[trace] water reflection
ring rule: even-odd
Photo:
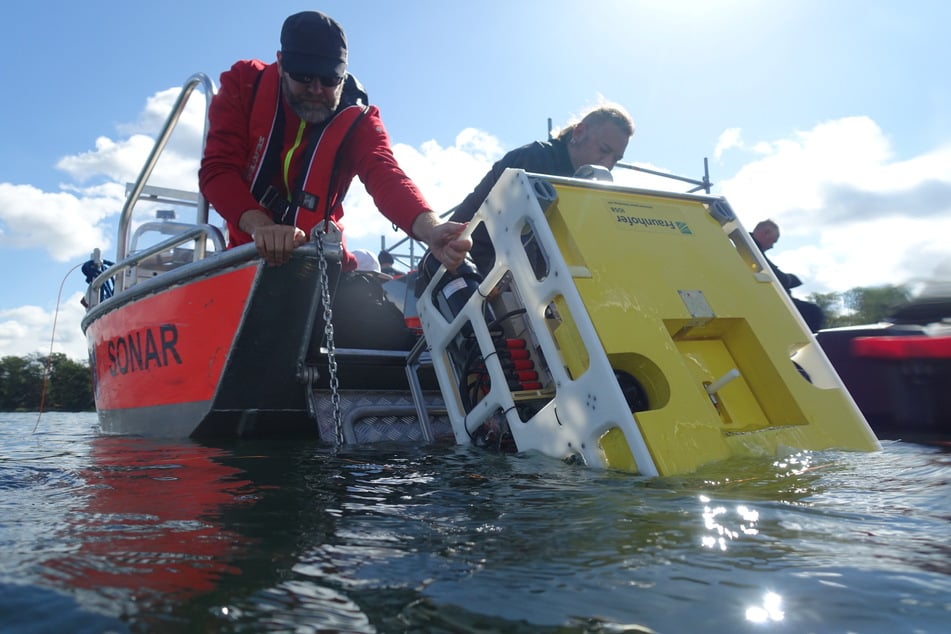
[[[702,527],[700,543],[703,548],[723,552],[744,538],[755,538],[761,534],[761,512],[756,506],[756,501],[769,500],[774,504],[797,504],[820,491],[818,471],[832,467],[831,463],[817,464],[813,455],[806,451],[769,463],[761,461],[731,462],[729,473],[721,473],[719,465],[697,474],[703,492],[698,497]],[[771,523],[765,538],[776,538],[780,535],[773,529],[782,528]],[[739,493],[742,499],[729,499]]]
[[[828,452],[725,462],[678,478],[645,478],[572,466],[535,455],[496,456],[461,448],[361,448],[332,454],[310,442],[235,442],[216,447],[85,437],[69,445],[15,443],[17,463],[0,463],[0,541],[8,553],[0,562],[0,578],[33,585],[25,591],[0,593],[0,622],[7,626],[27,602],[42,606],[37,612],[61,610],[68,626],[47,631],[75,631],[83,614],[114,615],[131,631],[559,632],[800,631],[943,631],[947,628],[949,455],[892,445],[875,455]],[[57,606],[39,585],[76,600]],[[122,631],[110,622],[84,631]]]
[[[63,543],[71,545],[69,551],[45,562],[45,577],[59,586],[94,590],[99,597],[138,599],[154,594],[183,598],[211,590],[223,576],[241,573],[231,562],[248,541],[237,533],[221,528],[221,512],[228,507],[253,504],[255,497],[248,481],[241,478],[241,471],[216,460],[223,451],[190,443],[166,444],[139,439],[99,437],[92,440],[88,465],[77,472],[86,485],[76,489],[83,499],[60,527]]]
[[[703,547],[718,549],[726,552],[728,541],[737,539],[741,535],[755,535],[759,532],[756,526],[759,516],[758,512],[742,504],[736,506],[735,511],[740,519],[737,531],[726,525],[725,521],[728,516],[728,510],[724,505],[711,506],[711,501],[709,497],[701,494],[700,501],[704,504],[703,511],[704,528],[711,534],[703,535],[701,542]]]

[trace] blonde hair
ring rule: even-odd
[[[635,133],[635,126],[629,113],[619,104],[603,101],[599,105],[588,111],[579,120],[569,124],[557,132],[553,138],[560,140],[569,140],[578,124],[582,123],[586,126],[596,126],[608,122],[614,123],[630,137]]]

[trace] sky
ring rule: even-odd
[[[439,213],[456,206],[504,151],[547,137],[549,120],[557,130],[603,100],[623,104],[637,125],[623,161],[699,180],[707,158],[714,195],[725,196],[747,230],[766,217],[778,222],[783,235],[769,255],[780,267],[805,281],[796,296],[896,283],[919,289],[927,279],[951,284],[951,82],[945,65],[951,57],[951,3],[940,0],[604,0],[589,2],[558,0],[328,0],[323,2],[222,0],[90,1],[39,0],[7,4],[0,47],[4,96],[0,103],[0,270],[4,270],[0,300],[0,356],[60,352],[80,361],[87,354],[80,323],[85,280],[78,268],[97,247],[108,260],[115,257],[116,227],[127,183],[134,181],[183,83],[196,72],[214,80],[237,59],[275,60],[282,20],[300,10],[321,10],[339,21],[349,37],[350,70],[367,88],[371,102],[379,106],[399,161]],[[196,190],[203,101],[195,98],[151,179],[153,185]],[[403,238],[372,206],[357,180],[345,204],[348,246],[376,251]],[[690,186],[616,167],[615,182],[682,192]],[[139,205],[135,224],[148,220],[156,208]]]

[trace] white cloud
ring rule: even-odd
[[[785,139],[757,142],[753,147],[768,148],[765,155],[745,164],[734,177],[720,183],[720,188],[748,230],[760,219],[771,218],[780,225],[783,237],[770,254],[779,267],[799,275],[806,283],[797,294],[847,290],[854,287],[906,283],[933,276],[939,263],[951,255],[951,241],[945,239],[951,229],[951,147],[944,147],[907,160],[894,161],[891,145],[883,131],[868,117],[851,117],[823,123]]]
[[[0,219],[5,229],[0,236],[0,243],[7,247],[44,249],[53,261],[64,262],[88,253],[93,246],[108,247],[111,241],[103,221],[121,205],[119,185],[111,184],[82,190],[46,192],[29,185],[15,185],[0,182]]]
[[[444,148],[433,140],[425,142],[418,148],[403,144],[394,144],[393,151],[401,167],[417,185],[436,212],[442,214],[453,208],[470,192],[504,151],[498,140],[487,133],[469,127],[458,134],[453,145]],[[344,205],[346,212],[344,218],[348,245],[352,248],[366,248],[374,252],[380,248],[379,237],[384,236],[388,245],[403,239],[406,234],[394,231],[391,224],[376,208],[360,181],[355,179]]]
[[[714,150],[714,155],[715,159],[719,160],[725,151],[733,148],[742,147],[741,128],[730,128],[721,133]]]
[[[64,354],[73,360],[85,360],[87,356],[87,345],[80,326],[81,320],[85,313],[85,308],[81,305],[82,293],[78,292],[61,302],[59,309],[48,312],[37,306],[23,306],[0,311],[0,356],[26,356],[33,353],[48,354],[52,346],[52,352]]]
[[[87,254],[95,247],[107,252],[114,247],[115,222],[125,203],[127,184],[134,182],[154,145],[154,140],[178,92],[174,90],[161,92],[148,100],[145,113],[138,124],[119,128],[134,133],[118,140],[100,136],[90,151],[61,158],[57,165],[72,181],[60,185],[58,191],[43,191],[30,185],[0,184],[0,246],[27,249],[44,249],[55,262],[65,262]],[[203,115],[201,100],[192,99],[189,103],[153,172],[150,185],[196,191]],[[135,220],[139,222],[154,215],[155,205],[142,203],[135,208]]]
[[[118,126],[119,133],[124,135],[120,141],[103,137],[98,138],[92,151],[62,158],[56,166],[81,184],[96,178],[123,186],[136,180],[150,153],[179,92],[177,88],[160,92],[147,100],[145,110],[136,123]],[[151,185],[192,191],[196,190],[204,115],[203,96],[194,92],[162,152],[149,179]]]

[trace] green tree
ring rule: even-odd
[[[813,293],[808,296],[808,300],[819,306],[822,310],[826,318],[824,327],[828,328],[848,325],[842,314],[842,294],[837,292],[831,292],[829,293]]]
[[[0,359],[0,411],[35,411],[39,405],[45,368],[44,364],[40,362],[38,355],[31,355],[27,357],[6,356]]]
[[[808,300],[820,306],[826,316],[826,328],[878,323],[886,319],[894,309],[907,302],[911,294],[909,289],[902,285],[884,285],[873,287],[856,287],[844,292],[816,293],[809,294]]]
[[[882,321],[896,308],[909,300],[910,292],[908,288],[902,285],[884,285],[875,287],[858,287],[846,292],[845,297],[846,304],[850,310],[851,318],[851,324],[870,324]]]
[[[90,370],[87,364],[75,362],[59,352],[49,356],[34,354],[23,357],[7,356],[0,359],[0,411],[38,411],[42,403],[43,410],[68,411],[88,411],[94,409]]]
[[[75,362],[61,353],[54,353],[50,359],[50,370],[46,396],[45,409],[61,411],[87,411],[94,408],[90,371],[88,365]]]

